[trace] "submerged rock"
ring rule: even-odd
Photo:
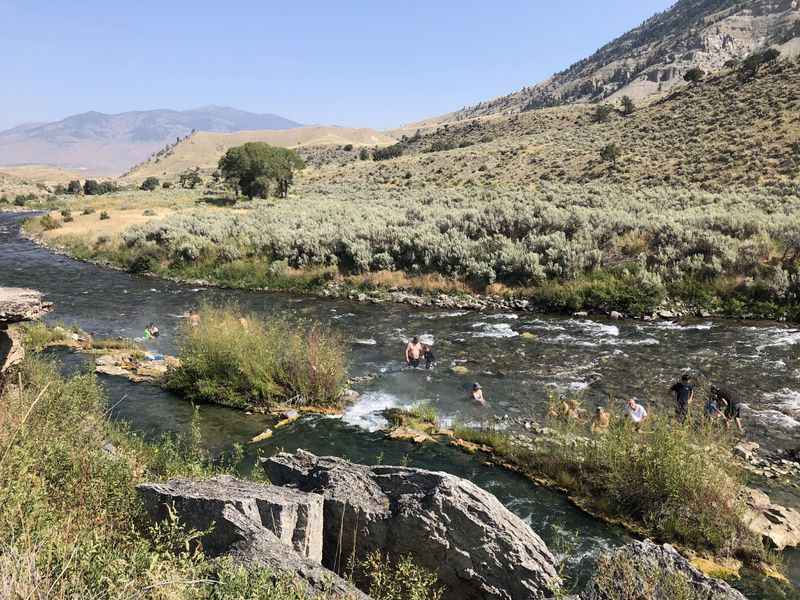
[[[617,600],[621,598],[639,598],[651,600],[672,600],[676,598],[692,598],[698,600],[746,600],[746,597],[723,581],[706,576],[668,544],[659,545],[648,540],[634,542],[608,553],[598,561],[598,570],[581,596],[581,600]]]
[[[505,600],[544,598],[552,595],[551,586],[559,582],[554,559],[544,542],[520,519],[509,511],[492,495],[466,480],[444,473],[401,467],[355,465],[336,457],[319,457],[307,452],[299,451],[295,454],[281,454],[264,460],[264,467],[272,483],[293,486],[300,490],[322,494],[324,498],[323,564],[333,570],[344,568],[344,559],[352,554],[359,560],[376,549],[395,557],[409,555],[419,564],[437,573],[440,581],[446,588],[445,598],[456,600],[500,599]]]

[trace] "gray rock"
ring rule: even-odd
[[[524,522],[509,511],[492,495],[468,481],[448,474],[401,467],[355,465],[336,457],[318,457],[303,450],[293,454],[281,454],[264,460],[264,468],[273,484],[294,486],[302,491],[322,493],[325,497],[324,510],[323,564],[332,570],[341,569],[352,555],[360,559],[376,549],[393,556],[411,555],[416,563],[437,573],[440,581],[446,588],[445,598],[456,600],[500,599],[507,600],[544,598],[552,595],[551,586],[558,583],[555,561],[545,544]]]
[[[226,553],[237,563],[249,568],[265,568],[275,573],[284,573],[292,576],[294,580],[304,583],[308,592],[327,598],[346,600],[371,600],[368,596],[351,584],[315,561],[302,556],[286,545],[271,532],[249,518],[232,504],[227,504],[223,507],[219,524],[232,534],[232,542]]]
[[[659,545],[648,540],[636,541],[606,554],[598,561],[598,570],[581,596],[581,600],[617,600],[621,598],[646,598],[650,600],[672,600],[681,592],[690,592],[690,597],[696,600],[747,600],[743,595],[721,580],[708,577],[697,569],[670,545]]]
[[[768,495],[759,490],[747,489],[746,507],[743,519],[750,530],[760,536],[767,546],[782,550],[787,547],[795,547],[800,545],[800,513],[796,510],[772,503]]]
[[[172,505],[184,524],[199,531],[205,531],[213,526],[213,530],[203,538],[204,549],[212,556],[228,553],[229,549],[240,537],[239,532],[226,526],[222,515],[226,507],[234,508],[260,527],[270,531],[283,543],[291,547],[301,556],[320,563],[322,556],[322,519],[323,499],[320,495],[303,493],[291,489],[263,485],[239,480],[229,476],[221,476],[206,480],[175,479],[164,483],[142,484],[137,489],[150,515],[156,520],[162,520],[168,516],[167,507]]]
[[[23,288],[0,287],[0,324],[6,324],[34,320],[41,317],[52,309],[52,303],[45,302],[41,293],[35,290]]]

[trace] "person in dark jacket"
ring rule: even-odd
[[[676,410],[676,417],[681,422],[685,421],[689,408],[694,396],[694,388],[690,383],[690,378],[689,374],[684,374],[679,381],[674,384],[670,389],[674,394]]]

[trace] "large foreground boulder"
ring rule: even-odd
[[[232,544],[240,538],[238,527],[232,526],[222,517],[226,507],[232,507],[244,515],[251,521],[274,534],[281,542],[291,547],[298,553],[317,562],[322,559],[322,519],[323,500],[320,495],[303,493],[292,489],[269,486],[241,480],[228,476],[221,476],[206,480],[175,479],[164,483],[142,484],[137,488],[147,510],[155,520],[164,520],[168,515],[168,511],[173,507],[184,525],[202,532],[213,527],[213,531],[203,538],[204,551],[212,555],[227,553]]]
[[[468,481],[445,473],[398,467],[356,465],[335,457],[319,457],[307,452],[299,451],[295,454],[280,454],[264,460],[264,467],[273,484],[292,486],[302,491],[322,494],[324,498],[323,564],[330,569],[340,571],[352,557],[359,561],[375,550],[393,557],[408,555],[418,564],[435,572],[446,589],[445,598],[464,600],[492,599],[525,600],[552,596],[552,586],[559,584],[554,559],[543,541],[519,518],[506,509],[494,496]]]
[[[346,600],[369,600],[368,596],[320,564],[322,523],[322,496],[243,481],[226,476],[201,481],[178,479],[164,483],[139,485],[137,489],[151,517],[158,521],[167,519],[172,511],[184,526],[206,533],[202,538],[203,549],[210,556],[229,556],[236,562],[250,568],[265,568],[276,574],[287,574],[313,594],[324,594],[326,598]]]
[[[669,545],[659,545],[648,540],[636,541],[602,556],[598,562],[597,571],[581,596],[581,600],[617,600],[631,598],[654,600],[673,600],[677,598],[696,600],[747,600],[743,595],[721,580],[707,577]]]

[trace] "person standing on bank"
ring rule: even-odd
[[[684,422],[688,414],[689,407],[694,397],[694,388],[690,383],[690,378],[689,374],[684,374],[679,381],[674,384],[670,389],[674,393],[676,410],[676,417],[680,422]]]

